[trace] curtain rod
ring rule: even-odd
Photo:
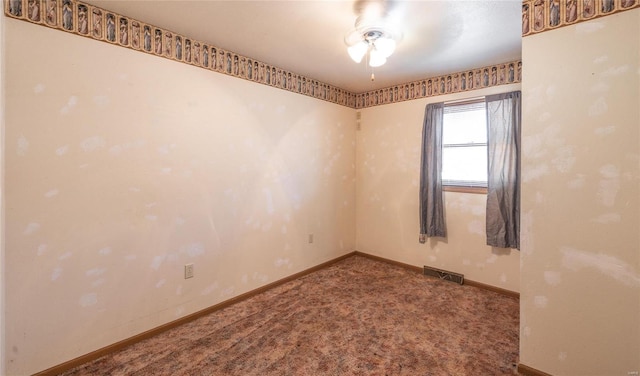
[[[444,102],[445,105],[455,104],[458,105],[483,101],[485,100],[485,96],[477,96],[479,97],[467,98],[458,100],[448,101]]]

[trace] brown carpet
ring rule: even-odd
[[[285,284],[187,324],[71,370],[63,375],[402,375],[514,375],[518,356],[519,300],[484,290],[428,277],[400,267],[358,256],[353,256],[324,269]]]

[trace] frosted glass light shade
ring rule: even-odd
[[[396,44],[395,40],[389,38],[383,37],[381,37],[376,40],[375,40],[374,44],[376,51],[385,57],[389,57],[394,51],[396,46]]]
[[[352,46],[348,47],[348,52],[350,56],[356,63],[360,63],[361,62],[369,47],[368,43],[364,42],[366,41],[362,41]]]
[[[375,49],[372,49],[370,53],[369,66],[374,67],[378,67],[383,65],[386,61],[386,56],[385,56]]]

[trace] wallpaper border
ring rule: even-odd
[[[9,17],[18,19],[126,48],[224,74],[350,107],[355,106],[355,94],[329,84],[273,66],[264,62],[213,46],[209,43],[198,40],[77,0],[5,0],[5,14]]]
[[[490,87],[521,82],[522,72],[522,61],[517,61],[504,63],[427,78],[389,87],[356,94],[356,109],[429,97],[475,90]]]
[[[589,21],[596,18],[606,16],[640,7],[640,0],[523,0],[522,9],[522,37],[527,36],[583,22]]]
[[[521,82],[521,60],[432,77],[356,94],[326,83],[230,51],[226,51],[209,43],[191,38],[78,0],[4,0],[4,10],[6,16],[103,42],[227,75],[356,109],[472,90],[505,84]]]

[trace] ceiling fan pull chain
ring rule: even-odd
[[[370,66],[369,61],[369,54],[367,54],[366,57],[366,66],[370,67],[371,71],[371,75],[370,78],[372,82],[375,80],[374,67]]]

